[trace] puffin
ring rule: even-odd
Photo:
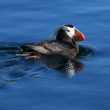
[[[74,26],[70,24],[64,24],[66,25],[62,25],[55,29],[55,31],[53,33],[50,38],[53,38],[51,39],[46,40],[39,42],[30,44],[22,45],[20,47],[21,51],[16,55],[21,56],[27,59],[38,59],[44,56],[57,55],[72,59],[76,57],[79,51],[79,49],[78,42],[86,40],[85,39],[85,38],[84,34],[80,31]],[[56,39],[53,39],[54,38]]]

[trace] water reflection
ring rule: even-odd
[[[43,57],[39,60],[27,60],[21,57],[16,56],[16,53],[18,53],[20,49],[19,50],[20,44],[12,43],[0,43],[0,71],[1,69],[0,77],[0,81],[7,82],[13,82],[23,78],[31,77],[32,76],[40,74],[38,73],[42,74],[43,77],[44,75],[45,70],[50,68],[56,70],[69,76],[69,77],[73,77],[78,71],[83,69],[84,68],[84,64],[80,61],[83,61],[80,59],[84,59],[94,54],[94,50],[89,47],[85,46],[80,46],[80,51],[76,58],[74,59],[69,59],[62,56],[47,56]],[[45,65],[46,65],[46,68],[42,66]],[[49,72],[52,72],[50,69]]]
[[[42,57],[41,62],[42,62],[47,65],[47,66],[55,69],[61,72],[63,72],[67,74],[67,75],[71,77],[75,75],[76,72],[83,69],[84,65],[84,64],[79,61],[81,60],[75,59],[69,59],[62,56],[58,56],[54,55],[56,56],[50,56]]]
[[[70,61],[72,60],[69,60],[66,66],[65,71],[68,73],[69,77],[73,77],[77,71],[82,70],[84,66],[84,64],[78,61],[74,60]]]
[[[71,59],[66,58],[62,56],[57,55],[59,56],[54,55],[56,56],[52,55],[54,56],[47,56],[42,58],[41,61],[49,67],[53,68],[61,72],[62,72],[66,73],[69,77],[73,77],[77,72],[78,71],[83,69],[84,67],[84,65],[81,61],[81,59],[84,59],[89,57],[93,55],[94,55],[95,51],[93,48],[86,46],[81,46],[80,44],[79,49],[79,54],[75,57],[77,58]]]

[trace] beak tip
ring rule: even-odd
[[[84,41],[85,39],[85,37],[83,33],[79,31],[77,33],[77,40],[80,41]]]
[[[85,37],[83,33],[82,34],[82,40],[85,40]]]

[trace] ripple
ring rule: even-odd
[[[32,77],[34,73],[34,75],[38,75],[42,77],[43,77],[44,74],[42,74],[50,71],[51,73],[52,71],[51,69],[53,69],[57,70],[64,73],[65,72],[70,74],[67,74],[71,76],[74,75],[78,70],[82,70],[84,66],[80,60],[81,59],[85,59],[90,57],[94,55],[96,50],[88,46],[84,45],[80,45],[79,48],[79,53],[75,59],[75,60],[70,61],[68,62],[69,59],[66,58],[61,56],[50,56],[47,58],[44,57],[42,60],[42,58],[39,60],[27,60],[23,58],[16,56],[16,52],[17,54],[19,50],[19,48],[21,44],[13,43],[0,43],[0,69],[1,71],[0,78],[5,80],[12,81],[12,80],[17,81],[18,79],[22,79],[26,77]],[[52,68],[50,69],[48,68]]]
[[[80,45],[79,48],[79,52],[77,56],[77,58],[82,59],[88,58],[94,55],[95,53],[95,49],[89,46],[84,45]]]

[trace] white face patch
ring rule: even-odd
[[[70,38],[74,38],[73,37],[75,34],[75,27],[70,27],[64,26],[63,29]]]

